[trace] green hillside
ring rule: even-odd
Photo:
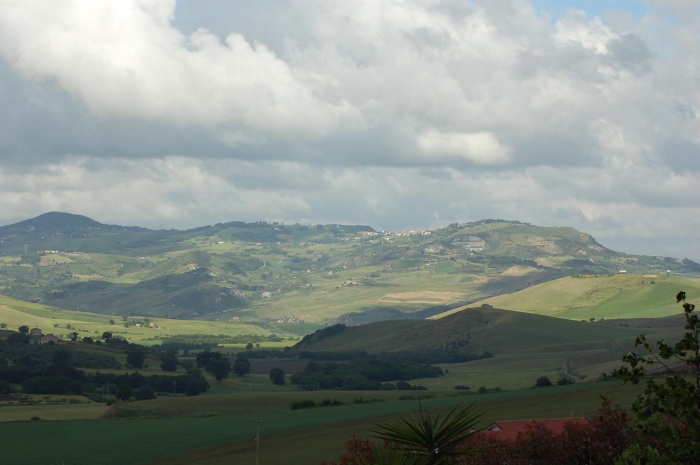
[[[519,389],[530,387],[537,377],[545,375],[553,380],[566,376],[576,381],[597,379],[600,375],[620,366],[623,355],[634,347],[634,339],[644,331],[650,340],[664,339],[671,342],[682,334],[683,321],[670,327],[638,329],[634,327],[607,325],[490,308],[475,307],[465,309],[452,315],[434,320],[411,320],[378,322],[356,327],[330,328],[306,337],[293,348],[299,350],[329,352],[364,350],[372,353],[391,352],[428,352],[460,347],[460,351],[478,355],[489,352],[494,356],[464,363],[442,365],[450,371],[445,377],[414,381],[431,389],[450,389],[459,384]]]
[[[104,332],[109,331],[132,342],[146,343],[159,343],[161,338],[186,334],[235,336],[248,335],[266,336],[271,334],[270,330],[251,324],[235,322],[180,320],[157,318],[148,319],[155,327],[133,326],[125,327],[123,319],[119,316],[103,315],[85,312],[70,311],[54,307],[21,301],[0,295],[0,323],[4,323],[8,329],[16,330],[22,325],[40,328],[44,334],[52,334],[67,339],[70,332],[77,331],[80,337],[100,335]],[[130,321],[141,321],[141,317],[129,317]],[[282,336],[292,336],[279,331],[275,331]],[[114,324],[109,323],[112,319]]]
[[[614,320],[620,318],[643,318],[662,317],[680,313],[681,309],[676,303],[674,297],[681,290],[686,291],[689,299],[697,299],[700,295],[700,280],[696,279],[649,275],[617,275],[609,276],[593,276],[567,277],[544,283],[510,294],[505,294],[487,299],[478,303],[521,312],[525,312],[571,319],[599,319]],[[447,312],[434,318],[448,315],[454,312]]]
[[[433,320],[417,320],[383,321],[355,327],[347,327],[336,334],[324,337],[324,329],[294,346],[298,350],[325,351],[366,350],[372,353],[388,351],[411,351],[418,352],[441,349],[452,342],[463,341],[468,345],[470,351],[476,353],[487,351],[500,355],[525,351],[575,351],[583,349],[606,350],[632,341],[640,333],[638,328],[602,325],[492,308],[473,307],[465,309],[450,316]],[[654,329],[653,334],[670,331]],[[370,346],[366,341],[372,341]]]
[[[229,222],[187,230],[152,230],[103,224],[79,215],[51,213],[16,224],[0,227],[0,293],[19,299],[72,310],[79,309],[101,314],[211,320],[288,326],[287,332],[298,333],[337,322],[353,325],[388,319],[424,318],[481,300],[526,289],[573,274],[611,274],[623,269],[630,273],[656,274],[659,290],[664,276],[700,276],[700,265],[688,260],[627,255],[606,249],[588,235],[571,228],[535,226],[511,221],[489,220],[414,231],[378,232],[367,226]],[[557,316],[577,318],[576,302]],[[611,301],[610,308],[600,308],[597,314],[608,316],[619,304]],[[577,286],[562,293],[581,294]]]

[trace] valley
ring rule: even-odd
[[[616,399],[627,410],[644,386],[622,385],[616,373],[641,332],[651,340],[678,341],[683,333],[682,309],[673,298],[682,288],[690,301],[700,298],[700,266],[689,260],[629,255],[608,250],[589,236],[570,228],[546,228],[510,221],[492,220],[398,233],[380,232],[366,226],[226,223],[181,232],[106,225],[75,215],[52,213],[0,229],[0,371],[9,381],[0,386],[0,433],[13,441],[12,463],[34,463],[51,453],[68,462],[84,462],[99,452],[104,463],[229,463],[254,457],[251,446],[257,422],[262,422],[265,464],[315,463],[339,456],[350,433],[366,435],[376,421],[402,418],[419,408],[444,413],[454,406],[473,402],[487,413],[480,426],[499,419],[591,416],[600,406],[601,394]],[[61,345],[45,347],[22,344],[19,327],[57,336]],[[212,350],[229,370],[222,378],[202,357],[213,357]],[[123,449],[148,434],[150,447]],[[143,352],[142,366],[131,366],[133,354]],[[56,353],[73,360],[76,366],[60,365]],[[272,382],[272,371],[282,370],[282,385]],[[540,378],[547,378],[552,387],[532,388]],[[248,368],[236,374],[230,370],[241,360]],[[163,366],[167,357],[175,357],[169,372]],[[65,373],[63,382],[46,374]],[[41,437],[42,448],[32,446]]]

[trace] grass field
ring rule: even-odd
[[[342,445],[349,433],[366,431],[374,419],[406,414],[417,409],[416,401],[387,401],[383,402],[301,410],[285,410],[206,417],[183,417],[160,419],[0,423],[0,432],[5,442],[14,446],[4,450],[3,460],[15,464],[45,463],[48,456],[52,462],[78,463],[97,462],[104,464],[134,464],[164,456],[212,446],[223,447],[214,451],[227,463],[251,463],[240,454],[240,445],[248,443],[255,434],[256,422],[260,421],[263,443],[268,445],[265,464],[315,463],[319,460],[335,458],[342,452]],[[580,385],[479,395],[442,397],[422,400],[423,408],[439,410],[476,401],[479,409],[488,412],[481,425],[500,418],[568,417],[572,412],[579,416],[582,407],[585,415],[592,415],[600,404],[600,395],[605,394],[616,399],[619,393],[619,385],[615,383],[589,383]],[[623,391],[624,405],[628,405],[642,387],[624,386]],[[152,463],[192,463],[194,455],[190,454]],[[216,405],[222,401],[219,395],[202,398]],[[148,447],[131,447],[127,445],[141,442],[148,437]],[[195,452],[203,461],[209,453],[205,450]],[[216,445],[242,440],[228,448]],[[370,398],[381,393],[365,392],[361,396]],[[255,403],[261,406],[270,397],[258,399]],[[287,450],[294,450],[293,458],[287,457]],[[334,393],[318,393],[332,398]],[[241,404],[252,400],[240,398]],[[275,436],[282,433],[291,433],[285,436]]]
[[[465,402],[477,401],[477,408],[486,412],[480,426],[485,426],[498,419],[565,418],[571,415],[592,417],[597,411],[601,402],[600,395],[606,395],[617,403],[622,392],[623,407],[628,408],[631,401],[642,390],[637,386],[623,386],[621,391],[618,383],[599,383],[572,389],[535,390],[523,391],[520,396],[513,396],[509,393],[469,396],[464,398]],[[344,452],[342,445],[353,433],[365,438],[369,437],[374,422],[391,419],[384,417],[380,419],[365,419],[337,424],[306,428],[274,434],[266,434],[262,424],[260,462],[271,465],[295,465],[320,464],[322,460],[336,459]],[[147,465],[223,464],[236,463],[255,463],[255,442],[249,438],[152,460]],[[446,413],[452,404],[447,401],[438,401],[424,400],[423,405],[434,411]],[[417,407],[413,401],[413,413]]]
[[[269,335],[270,331],[253,324],[234,322],[224,322],[200,320],[172,320],[160,318],[150,318],[151,323],[158,324],[159,328],[151,328],[131,326],[127,328],[123,326],[122,317],[66,310],[28,302],[21,301],[0,295],[0,322],[7,324],[9,329],[15,330],[22,325],[41,328],[44,334],[64,335],[67,339],[67,334],[74,331],[78,331],[82,337],[100,335],[107,330],[134,342],[147,343],[150,338],[154,344],[160,342],[153,337],[185,334],[218,335],[234,336],[243,335]],[[114,326],[109,323],[110,319],[115,321]],[[71,329],[66,328],[67,324],[71,325]]]
[[[611,320],[622,318],[657,318],[681,313],[682,309],[675,301],[675,295],[683,289],[691,301],[700,297],[700,280],[662,276],[640,275],[619,275],[599,276],[568,277],[536,285],[512,294],[506,294],[484,300],[479,304],[489,304],[498,308],[578,320],[591,318]],[[459,311],[456,309],[433,318],[440,318]]]

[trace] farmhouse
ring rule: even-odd
[[[52,344],[62,345],[66,343],[61,341],[55,335],[51,334],[46,334],[48,335],[43,335],[37,338],[32,338],[31,343],[40,345],[54,343]]]
[[[463,247],[469,250],[482,251],[487,246],[486,241],[477,236],[467,236],[465,237],[457,238],[452,242],[452,246],[457,247]]]
[[[65,342],[60,341],[55,335],[51,334],[44,335],[40,328],[31,328],[29,333],[30,339],[30,344],[36,344],[40,345],[52,343],[55,344],[65,344]]]
[[[541,426],[551,431],[555,434],[563,432],[565,427],[568,423],[581,424],[589,424],[589,419],[581,417],[574,418],[554,419],[522,420],[511,420],[497,421],[486,427],[480,434],[489,439],[495,439],[501,441],[512,441],[516,439],[519,433],[525,433],[529,427],[537,426]]]

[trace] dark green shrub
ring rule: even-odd
[[[291,409],[293,410],[311,408],[315,407],[316,405],[314,401],[309,399],[305,399],[307,400],[302,400],[293,402],[291,405]]]

